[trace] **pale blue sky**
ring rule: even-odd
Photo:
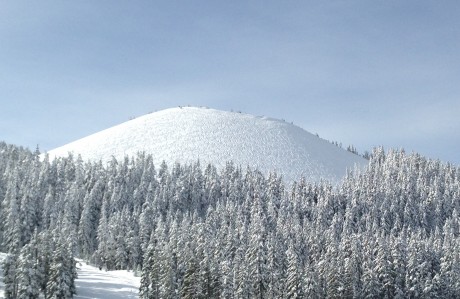
[[[420,152],[426,156],[460,164],[460,1],[197,1],[0,1],[0,140],[33,148],[39,143],[41,150],[48,150],[146,113],[180,105],[208,106],[216,109],[233,110],[285,119],[327,139],[355,145],[361,152],[380,145]]]

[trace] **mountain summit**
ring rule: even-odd
[[[199,160],[202,165],[210,163],[222,168],[228,160],[244,167],[248,165],[261,171],[265,174],[274,170],[290,182],[303,176],[309,181],[329,180],[337,183],[345,174],[347,168],[352,169],[356,164],[361,165],[368,164],[365,159],[340,148],[294,125],[281,120],[233,112],[228,112],[205,108],[189,107],[177,107],[145,115],[49,151],[50,158],[65,156],[70,152],[81,155],[83,159],[109,161],[113,156],[120,159],[126,155],[130,156],[140,152],[152,154],[155,164],[159,165],[163,160],[170,164],[176,162],[185,163]]]

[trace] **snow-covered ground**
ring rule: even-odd
[[[77,294],[74,298],[79,299],[127,299],[138,298],[138,291],[140,284],[140,277],[135,277],[133,272],[123,271],[105,271],[89,265],[82,261],[77,264],[78,270],[78,279],[76,280]],[[1,266],[0,267],[0,298],[4,298],[4,293],[3,274]],[[0,252],[0,263],[5,258],[6,254]]]
[[[4,298],[4,289],[3,276],[2,263],[4,259],[6,256],[6,254],[0,252],[0,298]]]
[[[193,107],[168,109],[145,115],[49,151],[50,157],[67,156],[69,152],[80,154],[84,160],[108,161],[114,156],[118,158],[144,151],[153,155],[154,162],[157,166],[164,160],[170,165],[176,162],[186,163],[200,160],[203,167],[210,163],[222,168],[228,160],[238,165],[256,167],[264,173],[275,170],[288,181],[297,180],[302,176],[311,181],[327,180],[338,181],[345,175],[347,169],[353,169],[355,164],[368,165],[366,160],[334,145],[290,123],[280,120],[240,113]]]
[[[133,272],[123,271],[105,271],[89,265],[82,261],[77,264],[78,270],[78,279],[76,280],[77,294],[74,298],[79,299],[87,299],[91,298],[104,299],[123,299],[138,298],[138,291],[140,284],[140,277],[135,277]]]

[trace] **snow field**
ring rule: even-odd
[[[96,267],[94,267],[78,259],[77,267],[78,271],[78,278],[76,281],[77,295],[73,297],[76,299],[123,299],[138,298],[138,292],[140,284],[140,277],[135,277],[133,272],[129,272],[125,270],[115,271],[108,271],[100,270]]]
[[[77,269],[78,267],[78,279],[76,280],[77,294],[74,298],[79,299],[125,299],[138,298],[138,291],[140,284],[140,277],[135,277],[133,272],[129,272],[124,270],[120,271],[102,271],[95,267],[91,266],[80,260],[78,260]],[[2,262],[6,256],[6,253],[0,253],[0,298],[4,298],[4,293],[3,272],[1,266]]]

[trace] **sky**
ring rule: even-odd
[[[38,145],[41,151],[46,151],[147,113],[181,105],[202,106],[284,119],[326,139],[340,142],[345,146],[352,144],[361,152],[380,146],[418,152],[425,156],[460,165],[460,1],[333,0],[329,1],[199,1],[20,1],[0,1],[0,140],[34,149]]]

